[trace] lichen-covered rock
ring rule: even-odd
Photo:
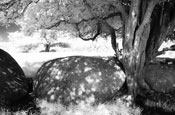
[[[27,81],[23,72],[21,68],[15,60],[6,52],[0,49],[0,107],[4,107],[13,105],[13,103],[16,103],[19,99],[25,95],[26,95],[28,88]]]
[[[124,72],[123,72],[119,66],[115,64],[114,58],[110,57],[104,57],[106,58],[98,57],[91,57],[77,56],[74,56],[70,57],[60,58],[48,61],[49,62],[44,63],[37,73],[37,75],[35,79],[34,80],[34,91],[36,95],[39,99],[45,99],[50,102],[59,102],[63,104],[64,105],[84,103],[93,104],[100,102],[104,102],[113,98],[118,90],[120,89],[124,82],[125,78]]]

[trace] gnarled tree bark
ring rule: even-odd
[[[129,90],[129,94],[131,94],[134,98],[137,94],[137,89],[138,85],[137,80],[141,75],[142,70],[144,66],[145,62],[146,55],[145,52],[147,44],[147,41],[149,37],[150,31],[150,25],[152,13],[155,7],[158,2],[158,0],[151,1],[147,1],[133,0],[131,3],[130,11],[128,15],[128,19],[125,24],[124,27],[125,28],[123,44],[123,57],[122,62],[124,66],[126,75],[127,77],[127,83]],[[141,6],[142,4],[142,8]]]
[[[147,62],[149,63],[150,61],[156,57],[158,50],[158,49],[162,43],[171,32],[173,32],[174,27],[175,23],[174,16],[175,18],[174,8],[174,4],[169,5],[171,4],[169,2],[157,0],[150,0],[146,1],[142,0],[132,0],[131,2],[127,20],[124,20],[125,22],[123,26],[124,27],[123,54],[122,62],[124,66],[125,70],[127,85],[129,90],[128,93],[132,95],[134,97],[136,97],[138,89],[138,80],[142,75],[142,73],[143,69]],[[124,16],[126,15],[121,15]]]

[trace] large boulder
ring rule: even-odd
[[[0,107],[4,107],[13,106],[13,104],[18,103],[16,102],[25,95],[26,95],[28,88],[27,79],[26,79],[24,74],[21,68],[18,64],[14,59],[13,57],[12,57],[6,52],[0,49]]]
[[[145,83],[146,83],[145,88],[156,92],[163,93],[167,93],[171,94],[172,92],[174,95],[175,89],[175,65],[171,64],[161,63],[152,63],[148,65],[144,68],[143,76],[142,77]]]
[[[155,62],[157,63],[151,63],[147,65],[144,67],[143,76],[139,78],[140,93],[139,96],[141,96],[142,100],[140,100],[144,105],[145,106],[150,107],[154,107],[160,109],[164,111],[173,112],[175,112],[175,65],[172,63],[167,64],[169,63]]]
[[[117,92],[121,87],[123,84],[125,79],[125,75],[123,71],[121,69],[115,62],[114,58],[112,57],[91,57],[77,56],[73,56],[71,57],[60,58],[52,60],[51,60],[43,64],[42,66],[37,73],[36,77],[34,80],[34,91],[36,96],[40,99],[45,99],[50,102],[59,102],[64,105],[77,104],[82,103],[91,104],[95,104],[100,102],[104,102],[113,98]]]

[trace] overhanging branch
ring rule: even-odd
[[[175,5],[175,1],[172,5],[174,4],[173,8],[172,6],[168,7],[166,7],[163,15],[163,17],[164,15],[163,20],[161,24],[162,25],[161,28],[160,32],[160,36],[156,45],[158,50],[159,46],[160,47],[163,42],[164,41],[168,38],[167,37],[173,33],[175,26],[175,13],[174,11],[175,7],[174,9]],[[170,15],[169,12],[172,12]],[[159,54],[159,52],[156,53]]]
[[[26,6],[24,6],[23,11],[22,9],[21,15],[24,15],[25,11],[26,11],[30,4],[34,3],[38,3],[40,1],[38,0],[29,0],[26,2],[28,2]]]
[[[11,1],[6,1],[2,3],[0,3],[0,11],[4,11],[8,9],[18,2],[22,1],[20,0],[9,0]]]
[[[174,17],[169,23],[167,27],[163,27],[162,31],[161,32],[160,38],[159,39],[158,46],[159,48],[162,43],[167,37],[169,35],[172,33],[173,33],[175,26],[175,15]]]
[[[124,23],[125,23],[128,17],[128,13],[126,11],[124,7],[121,3],[122,2],[118,1],[116,3],[116,7],[118,10],[122,15],[123,24]]]
[[[165,40],[167,36],[171,34],[174,30],[175,26],[175,16],[174,19],[169,23],[167,28],[165,32],[162,32],[163,35],[162,36],[163,39]]]

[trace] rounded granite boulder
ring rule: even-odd
[[[144,80],[144,82],[148,85],[145,85],[147,90],[151,90],[156,92],[170,94],[174,94],[175,92],[175,65],[171,64],[161,63],[152,63],[148,65],[144,68],[142,80]],[[141,86],[143,85],[144,88],[144,86],[142,83]]]
[[[72,56],[70,57],[60,58],[48,61],[49,62],[44,63],[38,71],[35,79],[34,80],[34,92],[37,98],[41,99],[45,99],[50,102],[59,102],[64,105],[76,104],[83,103],[90,104],[94,104],[104,102],[113,98],[123,84],[125,80],[125,75],[123,71],[121,69],[115,62],[114,58],[112,57],[94,57],[76,56]]]
[[[21,68],[18,64],[14,59],[13,57],[12,57],[6,52],[1,49],[0,50],[0,107],[4,107],[13,106],[13,104],[18,103],[16,102],[25,95],[26,95],[28,88],[27,80]]]
[[[150,63],[144,67],[143,74],[144,75],[139,78],[140,93],[139,95],[142,99],[143,100],[139,100],[144,106],[159,109],[162,111],[171,112],[175,112],[175,65],[172,63],[169,64],[167,63],[153,62],[155,63]]]

